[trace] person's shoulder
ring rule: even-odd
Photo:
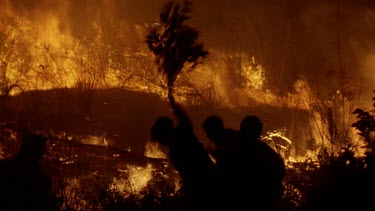
[[[7,181],[3,179],[5,178],[9,179],[13,179],[12,177],[14,176],[15,172],[19,170],[19,166],[15,159],[3,159],[5,160],[0,160],[0,172],[2,172],[0,175],[0,180],[4,180],[1,182],[5,182]]]
[[[234,129],[229,128],[225,128],[224,133],[224,140],[225,142],[229,142],[238,141],[240,137],[240,135],[239,131],[238,131]]]
[[[0,169],[7,168],[9,168],[15,165],[16,161],[16,159],[14,158],[10,158],[8,159],[4,159],[0,160]]]
[[[280,157],[282,159],[281,155],[273,148],[271,146],[264,142],[260,140],[257,143],[258,149],[262,151],[262,152],[277,158]]]
[[[230,135],[234,135],[238,136],[240,133],[238,130],[230,128],[225,128],[224,131],[225,134]]]
[[[274,151],[276,152],[272,147],[265,142],[261,140],[257,140],[259,141],[256,141],[256,146],[257,146],[262,149],[265,150],[270,151],[270,152]]]
[[[239,132],[240,131],[230,128],[225,128],[224,131],[226,134],[238,134]]]
[[[11,160],[9,159],[1,159],[0,161],[0,165],[5,165]]]

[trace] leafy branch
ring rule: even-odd
[[[145,41],[147,44],[150,51],[156,56],[155,60],[158,66],[158,71],[166,77],[168,90],[168,95],[172,95],[174,82],[185,67],[189,71],[193,70],[209,53],[203,49],[203,44],[196,42],[199,36],[199,32],[190,26],[185,24],[185,21],[190,19],[191,8],[192,4],[191,0],[176,1],[170,0],[164,4],[159,18],[159,22],[154,24],[148,28],[148,32]]]

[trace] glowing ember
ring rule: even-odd
[[[86,137],[82,137],[80,140],[81,143],[85,144],[89,144],[103,146],[109,146],[108,142],[108,138],[104,136],[88,136]]]
[[[152,178],[152,174],[154,170],[154,169],[151,164],[149,164],[144,168],[140,167],[131,165],[128,166],[128,168],[127,172],[130,183],[130,186],[133,192],[138,193],[147,185],[148,181]]]

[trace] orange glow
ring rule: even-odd
[[[7,39],[5,41],[5,47],[0,53],[0,57],[6,64],[2,70],[7,80],[7,85],[16,84],[25,91],[35,89],[47,89],[63,87],[78,88],[84,92],[89,92],[95,89],[101,89],[113,87],[120,87],[130,90],[149,93],[155,93],[165,100],[166,96],[165,82],[157,71],[152,57],[142,43],[136,43],[136,47],[130,48],[130,42],[122,39],[114,40],[109,39],[95,21],[91,23],[95,31],[92,37],[79,38],[72,35],[68,29],[62,32],[60,19],[55,14],[46,14],[46,18],[32,22],[24,17],[13,18],[9,17],[3,17],[1,26]],[[322,110],[316,109],[315,104],[320,102],[307,81],[302,78],[295,82],[293,91],[282,97],[277,95],[266,86],[266,69],[259,63],[255,57],[241,53],[230,55],[211,49],[211,58],[191,72],[184,73],[177,78],[175,91],[177,100],[185,105],[196,104],[202,101],[221,107],[235,108],[253,106],[254,102],[259,105],[269,105],[294,109],[304,110],[310,113],[310,129],[305,133],[319,145],[331,147],[327,130],[326,116],[322,116]],[[351,104],[337,93],[336,101],[341,99],[343,107],[334,108],[337,113],[350,113]],[[344,122],[341,128],[347,127],[352,117],[348,115],[336,120]],[[239,65],[236,70],[227,65],[229,61]],[[139,25],[136,29],[139,37],[141,38],[143,29]],[[333,100],[326,100],[328,108],[334,106]],[[128,36],[125,32],[118,32],[117,37]],[[11,94],[17,94],[21,89],[13,89]],[[24,49],[24,51],[18,51],[14,49]],[[237,71],[236,75],[232,71]],[[351,131],[351,135],[355,132]]]

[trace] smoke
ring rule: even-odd
[[[270,0],[266,1],[248,0],[200,0],[193,2],[193,13],[190,23],[201,32],[201,39],[207,48],[230,53],[241,52],[254,56],[266,70],[267,86],[281,94],[289,93],[293,88],[294,82],[301,78],[305,78],[314,89],[321,93],[328,93],[344,87],[345,77],[362,85],[364,90],[375,89],[375,82],[373,64],[375,59],[373,47],[375,43],[375,39],[373,35],[375,28],[375,11],[374,2],[369,0]],[[79,1],[71,0],[4,0],[0,3],[1,15],[23,16],[34,22],[36,26],[53,17],[58,20],[61,33],[69,33],[76,37],[88,36],[99,28],[103,31],[109,31],[109,27],[117,27],[121,31],[121,23],[125,23],[129,26],[150,24],[158,20],[158,16],[163,0],[83,0]]]
[[[201,1],[196,4],[196,13],[193,17],[203,36],[207,45],[214,48],[219,48],[228,52],[241,51],[254,55],[266,69],[268,84],[273,90],[280,90],[280,94],[290,91],[295,81],[303,76],[317,92],[324,93],[332,92],[336,89],[342,89],[346,77],[364,85],[363,89],[367,89],[374,85],[368,79],[369,70],[362,69],[371,48],[374,44],[375,39],[372,35],[375,29],[374,14],[374,3],[369,1],[346,1],[342,0],[328,1],[295,1],[291,0],[281,1],[242,1]]]

